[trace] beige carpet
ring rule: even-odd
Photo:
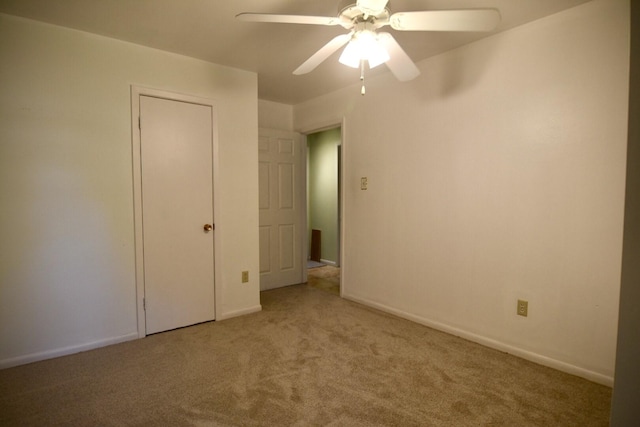
[[[324,265],[324,266],[308,269],[308,277],[307,282],[310,286],[330,292],[336,295],[340,295],[340,268],[328,265]]]
[[[304,284],[262,293],[263,312],[232,319],[198,325],[92,351],[0,371],[0,426],[91,425],[255,426],[320,425],[345,426],[603,426],[608,424],[611,389],[367,308]]]

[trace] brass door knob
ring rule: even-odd
[[[213,228],[214,227],[210,224],[205,224],[203,228],[205,232],[208,232],[212,230]]]

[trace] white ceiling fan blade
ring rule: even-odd
[[[378,41],[387,51],[390,57],[385,63],[390,70],[399,81],[408,81],[413,79],[418,76],[420,72],[415,64],[396,41],[391,34],[384,32],[380,32],[378,35]]]
[[[366,13],[373,15],[377,15],[384,10],[389,0],[357,0],[356,5],[360,10]]]
[[[338,35],[330,41],[308,59],[293,72],[293,74],[298,75],[305,74],[310,72],[337,50],[345,44],[351,39],[352,33]]]
[[[501,18],[499,11],[496,9],[471,9],[467,10],[447,10],[425,11],[401,12],[393,14],[390,18],[390,24],[393,29],[404,31],[491,31],[497,26]]]
[[[340,20],[336,17],[313,16],[299,15],[261,14],[263,13],[241,13],[235,16],[239,21],[254,22],[279,23],[300,24],[323,25],[332,26],[340,24]]]

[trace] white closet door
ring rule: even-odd
[[[142,199],[146,333],[151,334],[215,319],[214,290],[214,231],[206,225],[213,225],[212,107],[208,106],[140,95]]]

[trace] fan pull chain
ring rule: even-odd
[[[364,96],[366,92],[365,89],[364,80],[365,60],[361,60],[360,62],[361,74],[360,79],[362,83],[361,94],[363,96]]]

